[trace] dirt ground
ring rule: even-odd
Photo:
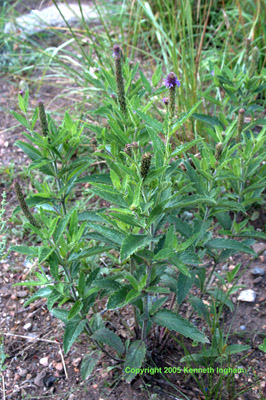
[[[93,375],[83,383],[80,376],[80,366],[83,356],[89,351],[89,343],[86,335],[81,335],[66,357],[62,351],[63,324],[50,315],[44,300],[39,300],[24,309],[23,305],[32,292],[24,286],[12,287],[14,283],[29,279],[36,267],[19,254],[13,252],[0,263],[0,323],[5,353],[7,357],[0,384],[2,398],[13,400],[28,399],[37,400],[43,398],[58,400],[65,399],[93,400],[118,399],[138,400],[143,399],[184,399],[171,388],[171,382],[191,400],[199,400],[204,398],[197,385],[190,375],[180,374],[167,374],[170,384],[159,375],[138,377],[130,384],[123,382],[117,370],[106,370],[113,364],[103,355]],[[239,400],[266,399],[266,355],[258,347],[266,337],[266,262],[262,254],[245,271],[240,281],[246,288],[255,290],[257,296],[255,302],[250,303],[237,301],[239,291],[231,297],[235,307],[232,313],[227,307],[224,319],[221,323],[226,333],[230,330],[229,343],[249,344],[251,348],[249,352],[232,358],[232,365],[242,365],[248,372],[244,375],[235,375],[235,385],[238,390],[250,387],[248,392],[238,397]],[[8,218],[8,246],[12,244],[21,244],[30,237],[18,225],[9,220],[17,204],[12,184],[13,179],[19,173],[26,187],[31,190],[32,186],[24,169],[29,161],[22,151],[14,145],[16,140],[24,140],[21,129],[9,111],[17,109],[17,97],[19,90],[19,79],[1,75],[0,81],[1,90],[0,99],[0,199],[4,190],[7,194],[7,209],[5,218]],[[156,361],[159,366],[179,367],[181,358],[184,354],[182,348],[172,340],[161,352],[156,354]],[[43,85],[38,96],[31,100],[35,105],[39,97],[47,104],[58,94],[58,87]],[[222,273],[238,263],[242,263],[241,271],[247,266],[250,259],[248,255],[238,255],[231,259],[229,264],[220,267]],[[61,98],[53,102],[53,107],[64,108],[69,106],[69,100]],[[265,272],[263,277],[254,277],[250,271],[255,267],[261,267]],[[36,6],[36,1],[28,1],[19,6],[19,11],[23,12],[32,5]],[[190,305],[185,302],[180,311],[185,318],[191,312]],[[119,315],[109,314],[108,318],[119,325]],[[261,252],[266,247],[266,243],[259,243],[254,251]],[[38,84],[32,76],[30,88],[33,93]],[[122,316],[130,323],[129,309],[125,309]],[[203,326],[203,321],[199,318],[194,321],[200,330]],[[189,341],[184,341],[190,350],[196,352]],[[42,6],[49,5],[51,1],[45,1]]]

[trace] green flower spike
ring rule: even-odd
[[[30,223],[34,226],[40,229],[41,227],[32,214],[29,209],[25,201],[24,196],[21,189],[19,182],[16,179],[14,182],[14,187],[16,192],[17,198],[23,213]]]
[[[149,153],[145,153],[142,158],[141,165],[141,175],[143,179],[144,181],[149,171],[150,166],[151,162],[152,155]]]
[[[41,127],[42,133],[45,137],[49,135],[48,123],[47,120],[44,106],[43,102],[40,101],[38,104],[39,111],[39,115]]]
[[[126,107],[126,103],[124,85],[122,74],[122,66],[121,61],[122,55],[122,51],[119,45],[114,45],[113,50],[113,54],[115,61],[115,73],[117,88],[117,93],[120,106],[121,110],[126,117],[127,112]]]

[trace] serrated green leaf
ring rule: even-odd
[[[58,243],[60,240],[66,228],[70,218],[72,214],[73,213],[68,213],[64,218],[60,219],[58,224],[54,232],[54,239],[55,243]]]
[[[152,89],[150,83],[145,76],[141,70],[139,71],[142,82],[147,92],[150,94]]]
[[[10,250],[16,252],[27,255],[33,257],[38,257],[39,251],[37,247],[32,247],[24,245],[16,245],[14,246],[10,246]]]
[[[109,298],[107,305],[107,309],[115,309],[118,307],[123,305],[127,296],[128,292],[129,292],[130,288],[124,286],[112,294]]]
[[[201,100],[193,106],[190,111],[187,112],[183,114],[173,126],[173,128],[170,132],[170,136],[172,136],[176,131],[177,130],[189,119],[198,107],[202,102],[204,100]]]
[[[54,251],[54,248],[50,248],[43,247],[39,248],[39,262],[40,264],[46,260]]]
[[[214,249],[229,249],[237,251],[242,252],[248,253],[254,255],[256,254],[251,248],[246,245],[231,239],[212,239],[205,244],[206,247]]]
[[[128,349],[125,361],[125,369],[123,370],[127,371],[127,369],[131,370],[135,370],[140,368],[142,365],[144,361],[146,353],[146,347],[144,342],[140,340],[137,340],[132,343]],[[126,374],[126,378],[125,378],[127,382],[131,382],[134,377],[136,376],[137,372],[136,372],[130,372]]]
[[[48,298],[52,292],[52,288],[49,286],[45,287],[40,289],[35,293],[25,302],[23,306],[25,307],[34,301],[39,298]]]
[[[42,155],[35,147],[28,143],[21,141],[17,141],[16,140],[15,145],[22,149],[25,154],[27,154],[30,159],[33,160],[39,159]]]
[[[149,314],[149,315],[153,315],[168,299],[168,297],[163,297],[161,298],[160,298],[153,303],[150,309]]]
[[[181,273],[178,277],[178,282],[177,297],[177,301],[179,305],[182,303],[188,294],[193,284],[194,279],[192,278],[194,277],[189,277]]]
[[[97,330],[92,336],[92,338],[115,349],[118,354],[123,354],[125,349],[121,339],[115,333],[111,331],[106,328],[104,328]]]
[[[180,146],[179,146],[172,152],[171,157],[171,158],[179,155],[185,152],[198,143],[202,141],[202,138],[198,138],[190,142],[183,144]]]
[[[125,260],[139,249],[144,247],[145,246],[153,240],[153,238],[148,237],[145,235],[140,235],[128,234],[130,235],[126,236],[122,243],[121,250],[121,262],[125,261]]]
[[[11,113],[17,120],[22,125],[28,129],[30,129],[30,126],[26,118],[20,114],[16,113],[18,112],[12,111],[11,112]]]
[[[170,258],[170,262],[176,267],[180,270],[181,273],[189,277],[191,277],[191,276],[187,267],[184,263],[184,262],[179,259],[178,256],[175,256]]]
[[[52,308],[55,303],[56,302],[62,300],[62,294],[57,291],[58,290],[53,289],[52,293],[51,293],[47,299],[47,307],[50,312]]]
[[[81,370],[81,376],[83,380],[85,380],[91,375],[97,364],[101,356],[101,351],[95,350],[85,355],[85,356],[82,362],[80,372]]]
[[[126,235],[125,234],[113,229],[92,223],[89,224],[90,228],[106,237],[113,242],[119,245],[121,245],[122,241],[124,240]]]
[[[139,287],[138,283],[135,277],[129,274],[128,273],[125,277],[125,279],[127,279],[131,284],[133,288],[137,291],[138,291]]]
[[[152,81],[153,87],[156,87],[158,84],[161,78],[162,72],[162,67],[160,63],[159,65],[156,69],[152,77]]]
[[[96,246],[77,252],[75,252],[69,256],[68,261],[74,261],[82,258],[89,257],[94,255],[103,253],[108,251],[112,249],[112,246]]]
[[[125,301],[123,305],[125,305],[129,303],[134,299],[135,299],[139,296],[141,295],[139,290],[137,290],[133,289],[129,291],[126,297]]]
[[[223,131],[225,129],[224,125],[221,122],[217,117],[213,116],[206,115],[204,114],[199,114],[195,113],[191,116],[195,119],[205,123],[209,125],[213,128],[216,126],[220,127]]]
[[[168,259],[174,256],[175,255],[175,251],[169,248],[165,248],[156,253],[156,254],[153,259],[154,261]]]
[[[188,321],[179,316],[180,315],[175,314],[168,310],[160,310],[151,318],[153,322],[170,330],[173,330],[183,335],[184,336],[196,341],[203,343],[209,343],[209,339],[192,324]]]
[[[87,322],[86,320],[82,320],[78,317],[74,317],[74,318],[67,322],[65,328],[63,342],[63,348],[66,355],[69,351],[71,347],[77,338],[83,331],[85,327]]]
[[[77,315],[78,315],[81,310],[83,306],[83,304],[81,300],[77,300],[79,301],[76,301],[72,308],[70,309],[67,319],[70,320],[76,316]]]
[[[158,121],[155,119],[145,114],[140,111],[137,111],[137,113],[141,119],[142,119],[152,128],[157,132],[163,132],[163,124]]]
[[[51,310],[51,314],[56,318],[57,318],[63,322],[65,325],[68,321],[68,319],[67,319],[69,311],[64,309],[55,309],[55,308]]]

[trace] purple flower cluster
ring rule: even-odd
[[[115,44],[117,45],[114,45],[113,50],[113,57],[116,59],[120,59],[121,57],[122,51],[119,45]]]
[[[176,86],[180,87],[181,85],[180,81],[178,80],[176,75],[172,72],[170,73],[169,73],[167,77],[164,82],[165,82],[165,86],[168,88],[172,88]]]

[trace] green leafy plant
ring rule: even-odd
[[[149,82],[137,64],[132,67],[117,44],[114,48],[114,64],[100,69],[94,82],[104,96],[104,105],[94,111],[94,115],[105,116],[105,126],[86,125],[96,136],[98,148],[93,154],[79,150],[87,143],[84,128],[67,113],[59,128],[45,111],[44,105],[40,102],[30,119],[28,115],[28,92],[18,98],[21,113],[13,112],[14,117],[29,131],[23,135],[31,142],[18,141],[17,145],[32,159],[28,170],[38,169],[44,177],[43,183],[35,183],[37,192],[25,200],[18,179],[14,184],[19,204],[16,213],[21,209],[28,221],[26,225],[40,238],[40,246],[12,246],[12,250],[38,259],[40,271],[36,272],[37,280],[15,284],[41,287],[26,301],[25,306],[39,298],[46,298],[48,310],[65,324],[63,344],[66,354],[82,332],[86,332],[92,344],[92,351],[84,357],[80,373],[84,379],[92,373],[103,351],[123,370],[125,379],[130,382],[146,360],[153,361],[154,353],[151,342],[152,335],[157,346],[166,346],[170,331],[199,343],[209,343],[209,331],[203,332],[179,314],[179,307],[189,295],[191,287],[195,284],[201,292],[213,299],[213,310],[218,304],[220,317],[223,304],[230,304],[230,289],[226,300],[221,289],[210,290],[208,284],[218,263],[238,252],[255,253],[249,247],[255,241],[247,238],[241,242],[225,238],[213,238],[214,217],[218,213],[242,209],[242,205],[222,191],[217,179],[219,167],[222,173],[224,166],[219,162],[223,149],[207,147],[201,138],[176,145],[173,138],[179,128],[192,117],[200,102],[185,114],[177,118],[175,103],[179,81],[174,73],[169,73],[163,87],[157,88],[163,71],[159,66]],[[123,339],[105,323],[102,313],[121,310],[130,306],[134,323],[131,327],[121,318],[119,322],[125,326],[130,337]],[[89,183],[88,193],[104,201],[104,207],[80,211],[70,200],[77,184]],[[208,321],[213,340],[210,344],[216,358],[228,354],[223,351],[227,342],[217,326],[218,317]],[[163,120],[155,118],[151,110],[158,96],[168,90],[169,103],[160,115]],[[95,156],[105,161],[105,171],[100,174],[86,175]],[[187,152],[197,144],[211,159],[210,166]],[[207,312],[200,299],[196,298],[190,302],[198,313]],[[93,257],[100,255],[109,261],[108,267],[102,268],[99,260],[93,264]],[[103,298],[107,306],[100,311],[97,306]],[[41,134],[34,129],[39,115]],[[43,263],[49,266],[49,275],[42,270]],[[213,262],[214,266],[209,274],[208,268]],[[234,278],[232,273],[227,278],[229,282]],[[32,206],[38,211],[33,215]],[[216,164],[215,152],[219,153]]]

